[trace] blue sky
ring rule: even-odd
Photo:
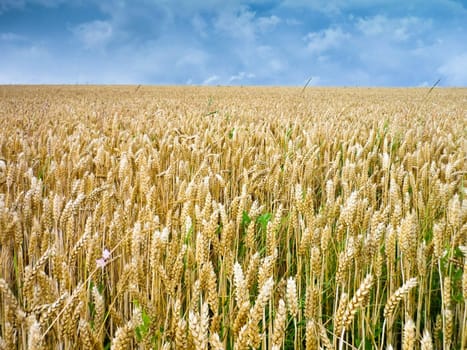
[[[430,86],[440,78],[442,86],[467,86],[467,1],[445,0],[408,0],[404,1],[366,0],[253,0],[196,1],[184,0],[120,0],[116,1],[94,0],[0,0],[0,84],[27,83],[165,84],[222,85],[302,85],[312,76],[311,85],[328,86]]]

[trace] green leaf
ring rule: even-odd
[[[260,226],[264,233],[266,231],[268,222],[271,220],[272,216],[272,214],[268,212],[261,215],[257,218],[257,222]]]
[[[139,326],[135,328],[135,332],[137,341],[140,342],[143,338],[141,333],[140,326]]]
[[[245,227],[252,221],[247,212],[245,211],[243,211],[242,216],[242,223],[243,227]]]
[[[193,224],[189,229],[187,233],[186,234],[184,241],[184,243],[188,245],[191,239],[194,229],[193,228]]]
[[[149,328],[151,321],[150,317],[149,316],[145,311],[146,310],[142,310],[142,316],[143,324],[145,328]]]

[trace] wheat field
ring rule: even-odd
[[[467,349],[467,89],[386,89],[306,88],[91,86],[4,86],[0,88],[0,318],[0,349],[427,349]]]

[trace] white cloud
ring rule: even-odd
[[[261,31],[265,32],[270,30],[276,26],[280,23],[281,23],[281,19],[274,15],[272,15],[268,17],[259,17],[257,20],[257,25],[260,31]]]
[[[25,36],[10,32],[6,32],[4,33],[0,33],[0,41],[11,42],[15,42],[26,41],[27,39]]]
[[[365,35],[368,36],[385,36],[396,41],[405,41],[411,38],[419,35],[429,28],[431,25],[431,19],[423,19],[416,17],[389,18],[382,15],[377,15],[369,18],[359,18],[356,23],[357,29]]]
[[[258,38],[258,34],[264,34],[271,31],[282,22],[281,18],[275,15],[257,17],[255,12],[251,11],[246,7],[240,7],[239,9],[232,11],[223,11],[214,19],[214,29],[235,39],[239,39],[244,41],[251,42]]]
[[[193,67],[198,68],[204,66],[209,58],[207,53],[201,50],[193,49],[187,51],[181,58],[177,60],[176,65],[177,67],[181,67],[185,68],[191,66],[193,69]]]
[[[22,43],[18,45],[12,45],[6,50],[0,46],[1,55],[0,56],[0,84],[28,84],[59,83],[63,77],[58,72],[59,63],[55,61],[53,56],[46,47],[38,43],[28,43],[26,44]]]
[[[0,14],[11,9],[21,8],[24,7],[24,0],[0,0]]]
[[[198,14],[197,14],[192,18],[191,23],[196,32],[203,37],[206,37],[207,35],[207,24],[203,17]]]
[[[330,28],[316,32],[312,32],[307,34],[304,39],[307,44],[307,48],[310,53],[317,55],[322,54],[328,50],[339,47],[344,41],[350,39],[350,34],[343,31],[339,26],[335,28]]]
[[[230,36],[231,37],[248,41],[254,40],[255,36],[255,27],[253,22],[255,17],[255,13],[246,9],[247,8],[243,8],[239,11],[234,12],[226,11],[222,12],[214,21],[214,26],[217,30]]]
[[[0,14],[5,7],[42,11],[37,17],[61,16],[61,12],[51,6],[62,6],[64,15],[75,8],[79,9],[79,17],[59,18],[40,28],[34,18],[29,25],[16,24],[0,33],[0,80],[12,82],[64,82],[188,84],[292,84],[303,85],[309,76],[314,76],[311,85],[415,85],[442,77],[442,84],[465,84],[467,43],[464,43],[467,31],[461,10],[457,11],[454,5],[447,9],[451,0],[434,0],[421,7],[422,0],[415,0],[408,5],[400,3],[401,9],[388,0],[362,0],[282,0],[278,3],[267,0],[224,0],[221,5],[218,0],[193,1],[189,0],[113,0],[109,1],[81,0],[65,4],[63,0],[0,0]],[[65,23],[69,23],[68,32],[63,35],[55,35]],[[455,18],[441,17],[452,12]],[[329,28],[322,23],[333,23]]]
[[[38,4],[39,5],[47,7],[56,7],[62,4],[67,2],[67,0],[29,0],[29,2]],[[23,1],[27,2],[25,0]]]
[[[216,83],[214,82],[219,82],[220,79],[218,75],[213,75],[205,79],[202,83],[202,85],[210,85]]]
[[[267,62],[266,66],[269,70],[272,73],[276,73],[281,71],[284,70],[285,66],[284,62],[277,58],[274,58]]]
[[[386,17],[379,15],[376,16],[369,19],[364,19],[362,18],[358,19],[356,26],[362,32],[367,35],[378,35],[386,31],[385,25],[388,21]]]
[[[79,25],[72,29],[74,34],[83,44],[87,48],[97,48],[105,46],[110,40],[112,38],[113,30],[112,26],[109,22],[97,20],[95,21],[83,23]]]
[[[36,4],[41,6],[50,7],[56,7],[63,3],[67,2],[67,0],[0,0],[0,13],[8,11],[12,9],[24,9],[27,5],[28,4]]]
[[[285,23],[289,26],[298,26],[303,24],[303,22],[295,18],[287,18],[285,21]]]
[[[421,88],[430,87],[430,83],[427,81],[422,81],[424,82],[420,82],[417,86],[418,87],[423,87]]]
[[[467,52],[452,57],[439,67],[438,72],[442,75],[445,80],[444,83],[448,85],[461,86],[467,86]]]
[[[367,12],[370,11],[374,13],[376,9],[379,12],[389,12],[393,11],[399,13],[402,11],[409,13],[427,13],[426,11],[432,12],[440,9],[443,13],[462,14],[466,15],[467,9],[464,5],[465,1],[459,0],[432,0],[428,1],[424,0],[399,1],[383,0],[293,0],[282,0],[280,7],[288,9],[307,9],[330,16],[337,16],[349,13]]]
[[[256,75],[252,73],[247,73],[242,71],[237,74],[231,76],[228,81],[230,83],[240,82],[241,81],[254,78]]]

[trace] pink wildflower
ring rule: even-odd
[[[96,265],[101,268],[103,269],[106,265],[107,264],[107,260],[110,258],[111,254],[111,252],[107,249],[106,248],[103,250],[102,257],[96,260]]]

